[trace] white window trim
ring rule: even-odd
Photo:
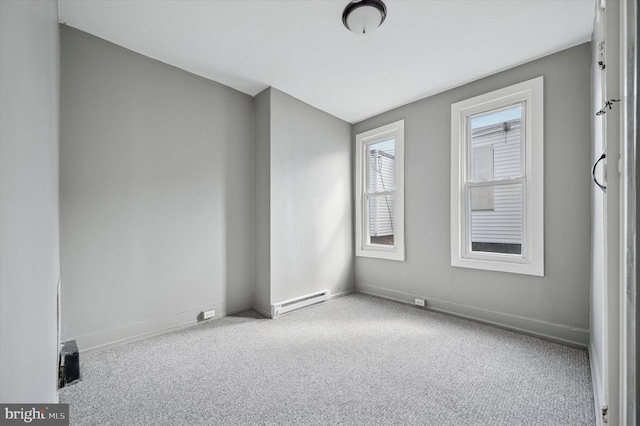
[[[356,235],[355,246],[356,256],[401,261],[405,261],[404,232],[404,120],[400,120],[393,123],[356,135],[356,142],[355,169],[356,173],[355,184]],[[365,192],[366,170],[363,166],[365,158],[365,147],[371,143],[386,140],[393,137],[395,141],[395,182],[396,186],[394,208],[394,246],[389,246],[373,244],[366,244],[368,240],[368,222],[363,215],[367,212]]]
[[[452,104],[451,149],[451,266],[540,276],[544,276],[544,193],[543,145],[544,137],[543,120],[543,77],[539,77],[515,85]],[[467,232],[466,197],[465,184],[467,180],[468,144],[466,126],[467,117],[480,113],[508,106],[520,102],[525,102],[525,192],[525,209],[523,227],[523,255],[517,255],[494,253],[467,253]]]

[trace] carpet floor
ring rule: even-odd
[[[70,404],[71,425],[377,425],[581,425],[595,425],[595,420],[588,352],[525,335],[361,294],[354,294],[309,307],[274,320],[266,319],[252,311],[215,320],[182,330],[81,357],[82,381],[60,390],[60,402]]]

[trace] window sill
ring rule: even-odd
[[[456,267],[486,270],[490,271],[511,273],[536,276],[544,276],[544,269],[543,265],[537,265],[519,257],[513,259],[513,255],[504,255],[504,259],[493,259],[488,256],[479,255],[475,258],[459,257],[452,259],[452,266]],[[499,255],[495,255],[497,258]]]
[[[364,249],[359,249],[355,252],[357,257],[363,257],[399,261],[405,261],[405,256],[404,252],[397,249],[390,250],[380,247],[380,248],[373,246],[368,246]]]

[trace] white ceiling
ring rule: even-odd
[[[390,109],[590,40],[595,12],[595,0],[386,0],[388,18],[378,30],[365,36],[356,35],[343,28],[341,14],[349,0],[90,0],[59,0],[59,21],[147,56],[253,95],[270,85],[352,124]]]

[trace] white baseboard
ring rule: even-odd
[[[79,336],[69,336],[63,340],[75,340],[82,355],[93,353],[174,331],[194,326],[202,322],[197,321],[198,316],[203,310],[216,309],[216,315],[213,320],[253,308],[253,300],[249,298],[239,298],[212,305],[162,317],[147,320],[115,328]]]
[[[330,300],[333,299],[340,297],[346,296],[352,294],[353,294],[357,291],[354,289],[356,288],[352,289],[336,293],[332,293],[330,297]]]
[[[253,305],[252,309],[253,309],[260,314],[266,317],[267,318],[271,318],[271,315],[269,311],[260,307],[256,305]]]
[[[407,304],[414,305],[415,298],[426,299],[426,309],[459,317],[511,330],[582,349],[588,349],[589,339],[589,331],[586,329],[548,322],[475,307],[427,297],[420,295],[409,294],[376,286],[357,284],[356,292],[384,298]]]
[[[252,309],[270,319],[270,312],[255,305],[251,298],[239,298],[212,305],[208,305],[201,308],[135,323],[115,328],[78,336],[65,336],[63,341],[75,340],[81,353],[84,355],[104,350],[167,333],[187,328],[199,324],[196,318],[203,310],[216,309],[216,315],[213,320],[250,309]],[[331,294],[331,299],[354,293],[355,289]]]

